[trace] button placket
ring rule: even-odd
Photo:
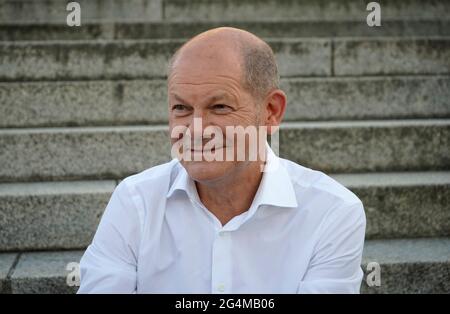
[[[222,231],[218,233],[213,245],[212,258],[212,280],[211,285],[212,293],[230,293],[231,285],[231,238],[229,233]]]

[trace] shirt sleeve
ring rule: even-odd
[[[138,248],[140,236],[140,229],[139,216],[127,188],[125,181],[122,181],[115,189],[109,201],[92,242],[88,247],[83,256],[80,262],[80,287],[77,293],[136,293],[137,277],[137,264]]]
[[[320,229],[320,237],[317,243],[307,271],[300,283],[298,289],[298,293],[359,293],[362,279],[364,274],[361,268],[361,262],[364,243],[366,220],[363,206],[361,202],[354,204],[341,205],[330,212],[325,219]]]

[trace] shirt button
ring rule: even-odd
[[[225,291],[225,287],[224,284],[219,284],[217,288],[219,292],[224,292]]]
[[[224,231],[222,231],[218,234],[221,235],[219,236],[223,238],[227,236],[228,233]]]

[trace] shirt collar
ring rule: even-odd
[[[281,160],[272,150],[268,144],[266,145],[267,161],[264,170],[263,176],[253,202],[252,206],[267,205],[290,208],[298,206],[295,191],[291,181],[291,179]]]
[[[186,192],[187,193],[189,197],[193,197],[196,193],[196,189],[194,181],[188,176],[187,172],[184,167],[183,167],[179,161],[177,161],[175,165],[178,169],[177,175],[176,176],[166,196],[167,198],[171,197],[174,193],[174,192],[178,190],[182,190]]]
[[[263,176],[251,206],[251,208],[257,209],[261,205],[271,205],[279,207],[288,208],[298,207],[298,205],[295,192],[289,175],[282,163],[280,158],[274,153],[268,144],[266,144],[267,160],[264,170]],[[189,176],[183,166],[179,162],[175,165],[180,168],[166,196],[167,198],[171,197],[176,190],[184,190],[191,199],[197,199],[198,196],[194,181]]]

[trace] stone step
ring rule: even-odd
[[[293,20],[263,21],[209,22],[150,22],[116,23],[94,23],[84,24],[80,27],[68,27],[64,24],[34,23],[25,23],[0,24],[0,41],[10,41],[79,40],[119,39],[147,39],[170,38],[190,38],[197,34],[210,29],[223,26],[229,26],[247,30],[263,38],[344,37],[371,37],[434,36],[450,36],[450,20],[432,20],[391,20],[383,21],[383,27],[368,27],[365,21],[356,20],[352,21],[297,21]]]
[[[344,20],[353,19],[364,21],[369,13],[366,9],[368,1],[359,0],[302,0],[298,1],[286,0],[228,0],[214,1],[196,0],[192,1],[180,0],[79,0],[81,11],[81,23],[92,21],[127,21],[170,20],[174,21],[261,20],[285,19],[304,20]],[[65,23],[68,12],[65,7],[68,1],[54,0],[1,0],[0,5],[0,20],[4,22],[36,22]],[[395,18],[407,20],[422,19],[449,19],[446,13],[450,11],[449,1],[439,1],[403,0],[401,1],[381,1],[381,13],[382,21]]]
[[[306,20],[342,20],[353,19],[365,21],[369,12],[365,10],[369,2],[361,0],[302,0],[298,1],[288,0],[237,0],[215,1],[195,0],[191,1],[179,0],[170,0],[165,2],[164,9],[164,18],[168,20],[184,21],[199,20],[264,20],[283,19]],[[402,1],[380,1],[382,19],[400,19],[409,20],[430,18],[439,19],[449,19],[450,5],[447,1],[400,0]]]
[[[18,260],[18,256],[20,256],[16,253],[0,253],[0,294],[6,293],[10,293],[10,285],[9,280],[10,272],[15,265],[15,264]]]
[[[362,288],[362,293],[395,293],[399,294],[412,293],[448,293],[450,290],[450,238],[424,238],[422,239],[378,240],[366,241],[363,257],[363,269],[367,270],[368,263],[373,262],[379,263],[381,272],[381,285],[378,287],[369,287],[365,281],[363,281]]]
[[[86,22],[99,21],[135,21],[144,20],[149,21],[162,19],[162,4],[162,0],[76,0],[80,5],[81,26]],[[67,10],[67,3],[72,1],[56,0],[0,0],[0,20],[4,23],[15,23],[19,22],[26,23],[32,22],[51,23],[62,23],[66,24],[67,15],[71,12]]]
[[[154,40],[89,41],[23,42],[0,42],[0,81],[47,80],[74,80],[162,78],[166,76],[166,67],[168,58],[185,40],[160,39]],[[274,39],[268,40],[277,55],[280,73],[284,77],[307,76],[324,76],[391,75],[446,74],[450,73],[450,37],[422,38],[388,38],[294,39]]]
[[[116,185],[116,181],[74,181],[70,182],[13,183],[9,184],[0,184],[0,251],[22,250],[63,249],[81,249],[86,247],[91,241],[110,196]]]
[[[105,207],[115,186],[115,181],[79,181],[75,182],[0,183],[0,251],[18,251],[72,249],[84,249],[91,241]],[[361,198],[365,207],[367,222],[366,239],[413,237],[435,237],[450,236],[450,214],[448,207],[450,192],[450,172],[407,172],[401,173],[333,174],[334,178],[349,188]]]
[[[170,160],[170,150],[168,126],[121,126],[113,127],[38,128],[34,129],[0,129],[0,162],[3,166],[0,170],[0,182],[90,179],[119,179],[147,168]],[[449,142],[450,120],[441,119],[429,120],[348,121],[328,122],[304,122],[286,123],[281,126],[280,137],[280,155],[303,165],[329,173],[338,172],[412,171],[447,170],[450,164],[448,152]]]
[[[389,38],[388,39],[370,40],[351,39],[336,41],[333,47],[333,62],[332,71],[336,76],[345,75],[356,75],[405,74],[417,74],[448,73],[450,70],[450,40],[436,38],[416,39],[406,39],[400,40]]]
[[[450,202],[450,172],[405,172],[383,173],[338,174],[330,175],[336,180],[354,192],[363,202],[367,219],[366,238],[370,239],[435,237],[450,236],[450,212],[447,207]]]
[[[361,293],[447,293],[450,289],[450,238],[425,238],[423,239],[379,240],[366,241],[362,265],[365,274],[362,284]],[[9,273],[0,282],[3,289],[2,293],[75,293],[78,288],[74,283],[77,278],[77,264],[82,257],[83,251],[58,251],[54,252],[33,252],[0,254],[0,266],[4,273]],[[367,270],[367,265],[372,262],[379,263],[381,285],[369,287],[366,283],[367,276],[371,273],[371,269]]]
[[[0,293],[28,294],[35,293],[74,293],[78,290],[78,286],[69,286],[67,283],[69,275],[72,273],[71,263],[75,263],[75,274],[79,279],[79,270],[78,265],[84,251],[56,251],[52,252],[33,252],[17,253],[13,254],[9,253],[0,253],[0,265],[4,264],[3,268],[7,270],[9,265],[9,276],[5,278],[1,279],[3,289]],[[17,264],[12,264],[11,260]]]
[[[131,80],[127,81],[81,81],[59,82],[12,82],[0,83],[0,123],[0,127],[82,126],[152,124],[167,122],[167,89],[165,80]],[[384,119],[437,118],[450,118],[450,76],[401,76],[397,77],[383,76],[382,77],[310,78],[283,79],[280,86],[288,95],[288,104],[284,120],[290,121]]]

